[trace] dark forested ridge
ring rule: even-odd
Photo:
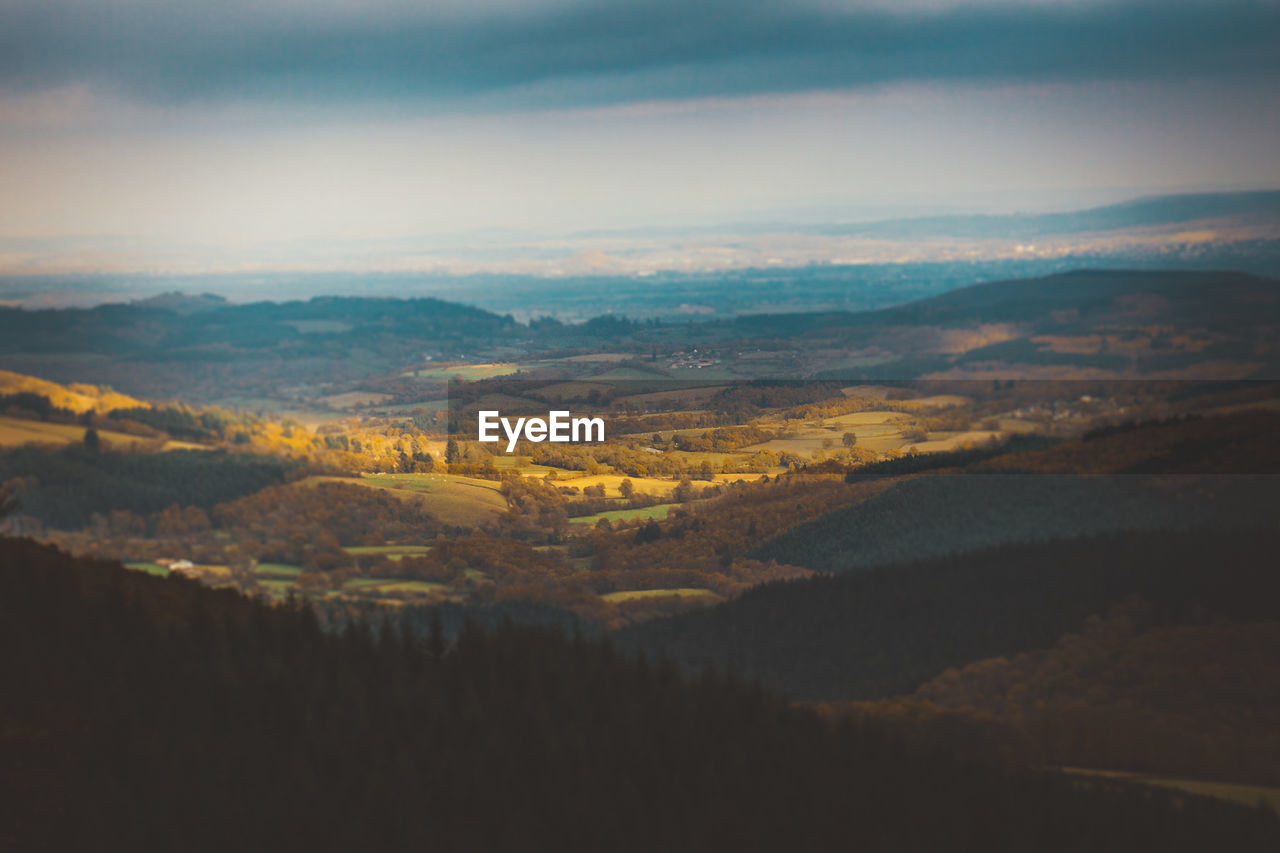
[[[959,762],[864,722],[831,723],[764,693],[713,678],[685,683],[671,667],[631,663],[599,643],[531,629],[465,630],[449,652],[433,641],[410,642],[389,631],[325,634],[307,610],[272,608],[183,580],[136,575],[111,564],[78,561],[27,540],[0,540],[0,674],[6,687],[0,709],[1,847],[25,850],[112,847],[137,850],[372,849],[517,850],[1115,850],[1269,850],[1280,840],[1280,826],[1272,813],[1138,789]]]
[[[1082,269],[1040,277],[985,282],[959,288],[939,295],[873,311],[794,314],[780,318],[787,335],[804,335],[815,331],[885,326],[961,326],[977,322],[1028,322],[1038,328],[1059,330],[1090,328],[1133,316],[1133,303],[1137,297],[1159,298],[1158,315],[1184,323],[1192,322],[1239,332],[1238,325],[1270,326],[1273,321],[1266,311],[1248,311],[1248,305],[1275,305],[1280,293],[1276,280],[1237,272],[1115,269]],[[736,322],[744,328],[767,329],[773,318],[766,314],[739,318]],[[1052,314],[1066,308],[1078,312],[1068,322]]]
[[[144,303],[103,305],[90,309],[29,310],[0,307],[0,363],[56,381],[91,382],[132,389],[149,398],[179,397],[190,402],[239,395],[274,395],[280,387],[308,383],[355,382],[423,360],[427,350],[437,358],[489,346],[525,328],[504,317],[467,306],[429,298],[413,299],[318,297],[305,301],[235,305],[216,302],[192,314]]]
[[[216,358],[218,349],[276,350],[287,358],[301,358],[355,345],[378,346],[366,336],[376,330],[432,340],[459,341],[471,336],[490,336],[512,325],[510,320],[479,309],[435,299],[374,299],[350,297],[317,297],[307,301],[250,303],[244,305],[216,304],[200,312],[186,313],[146,304],[108,304],[89,309],[56,309],[28,310],[0,307],[0,353],[45,352],[76,352],[164,360],[181,359],[184,353],[202,358]]]
[[[714,608],[654,621],[620,633],[619,643],[655,654],[665,651],[693,671],[708,664],[728,668],[796,698],[817,700],[872,699],[908,693],[947,669],[982,659],[1052,646],[1062,634],[1079,630],[1088,616],[1104,614],[1112,606],[1133,596],[1169,607],[1175,622],[1194,614],[1218,614],[1231,620],[1280,621],[1280,576],[1273,564],[1280,537],[1273,531],[1182,531],[1113,533],[1077,540],[1005,545],[964,553],[880,567],[866,572],[765,585]]]
[[[513,318],[442,300],[319,297],[306,301],[233,305],[211,299],[194,311],[181,310],[181,298],[83,309],[33,310],[0,307],[0,366],[47,379],[104,384],[151,398],[177,396],[189,401],[280,400],[323,387],[322,397],[381,379],[379,388],[405,378],[405,369],[429,362],[507,360],[515,353],[621,352],[652,359],[691,347],[716,348],[718,357],[751,350],[773,354],[765,361],[744,363],[744,375],[804,376],[846,380],[906,379],[952,371],[981,373],[992,368],[1099,369],[1121,375],[1165,376],[1203,366],[1211,376],[1275,378],[1274,326],[1280,291],[1277,281],[1233,271],[1119,270],[1082,271],[969,285],[926,299],[865,311],[771,312],[692,324],[602,315],[571,326],[548,320],[518,323]],[[1000,339],[958,352],[943,343],[942,331],[968,330],[981,339],[990,323],[1005,326]],[[866,362],[832,354],[852,349],[892,356]]]
[[[93,450],[78,444],[55,450],[29,446],[0,452],[0,481],[21,481],[19,498],[22,512],[53,526],[72,530],[88,524],[93,514],[124,510],[143,515],[156,512],[173,505],[212,509],[214,505],[255,493],[270,485],[281,483],[300,463],[283,457],[219,451],[183,450],[148,454]]]
[[[983,283],[904,305],[858,316],[854,323],[922,325],[929,324],[949,325],[982,320],[986,322],[1030,322],[1046,328],[1085,327],[1133,315],[1137,297],[1158,298],[1157,315],[1241,332],[1240,324],[1269,327],[1274,321],[1267,310],[1249,311],[1246,306],[1275,305],[1280,298],[1280,285],[1276,280],[1232,272],[1109,270],[1081,270],[1037,278]],[[1052,312],[1069,307],[1078,312],[1067,324],[1053,318]]]
[[[1192,529],[1248,529],[1280,524],[1280,481],[1271,476],[1191,476],[1170,478],[1156,475],[1079,476],[1056,474],[990,474],[908,479],[860,503],[840,509],[788,531],[751,552],[754,558],[790,563],[825,572],[840,572],[1012,543],[1040,541],[1127,530]]]
[[[786,531],[756,547],[750,554],[820,571],[837,572],[1000,545],[1128,530],[1277,528],[1280,523],[1280,445],[1275,439],[1280,423],[1278,412],[1261,410],[1219,416],[1119,425],[1067,440],[1052,441],[1033,436],[1016,438],[1004,444],[937,454],[909,455],[852,470],[847,479],[858,481],[902,475],[939,473],[943,476],[906,476],[867,500],[847,505]]]

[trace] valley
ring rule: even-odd
[[[835,720],[855,721],[1021,766],[1088,767],[1089,786],[1170,777],[1183,793],[1275,784],[1274,672],[1261,658],[1279,618],[1270,560],[1280,516],[1274,281],[1230,274],[1089,273],[986,285],[870,314],[778,315],[681,326],[603,318],[577,326],[525,324],[455,305],[362,300],[218,307],[187,315],[121,306],[107,326],[89,312],[59,315],[93,351],[92,360],[50,358],[37,376],[0,373],[0,479],[9,511],[2,531],[46,542],[77,558],[115,561],[136,573],[240,594],[271,610],[311,612],[326,627],[392,623],[407,636],[456,638],[468,623],[571,630],[694,679],[724,671]],[[546,413],[554,408],[603,419],[605,439],[566,443],[477,441],[476,412]],[[1258,684],[1258,691],[1229,690],[1190,709],[1180,683]],[[21,335],[7,338],[0,364],[34,363]],[[162,360],[151,342],[190,340],[195,322],[203,342]],[[86,363],[93,383],[114,376],[124,390],[64,381]],[[141,393],[155,381],[191,390],[187,396]]]

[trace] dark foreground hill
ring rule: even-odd
[[[1066,635],[1051,648],[985,660],[947,671],[918,690],[915,698],[938,708],[970,713],[1005,724],[1004,739],[1023,743],[1028,761],[1043,764],[1136,770],[1176,776],[1274,786],[1280,784],[1280,684],[1276,662],[1280,660],[1280,621],[1227,622],[1221,618],[1168,626],[1166,614],[1149,605],[1136,603],[1116,607],[1104,618],[1090,618],[1083,631]]]
[[[1051,647],[1065,633],[1079,631],[1087,617],[1104,614],[1114,605],[1135,597],[1167,608],[1174,623],[1211,615],[1231,621],[1280,621],[1280,573],[1274,569],[1280,534],[1270,531],[1164,531],[1103,534],[1085,539],[1004,545],[958,554],[884,566],[864,572],[765,585],[717,607],[651,622],[619,634],[619,643],[655,654],[665,652],[693,671],[708,665],[723,667],[801,700],[874,699],[910,693],[948,668],[998,656]]]
[[[306,610],[274,609],[187,582],[132,574],[110,564],[77,561],[30,541],[0,540],[0,769],[0,847],[16,850],[63,849],[197,850],[833,850],[1268,850],[1280,840],[1277,818],[1268,812],[1098,783],[1083,787],[1061,777],[957,763],[935,750],[913,750],[908,738],[889,738],[869,723],[833,725],[766,694],[714,679],[686,683],[671,669],[626,662],[598,643],[527,629],[465,630],[452,650],[358,630],[325,635]]]

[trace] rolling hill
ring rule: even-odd
[[[988,475],[950,475],[910,479],[858,503],[792,529],[752,552],[755,559],[773,559],[824,572],[854,571],[894,562],[961,552],[1003,544],[1041,541],[1125,530],[1198,529],[1248,529],[1280,526],[1280,486],[1273,477],[1217,476],[1167,478],[1151,475],[1082,476],[1043,474],[992,474]]]
[[[28,310],[0,307],[0,365],[60,382],[104,382],[153,398],[180,398],[190,402],[214,400],[281,399],[281,386],[306,386],[306,399],[334,393],[371,376],[392,373],[403,366],[495,344],[516,328],[512,320],[477,309],[433,299],[379,299],[322,297],[303,302],[227,304],[205,299],[197,312],[172,299],[135,304],[108,304],[89,309]]]
[[[1105,614],[1112,606],[1136,596],[1184,614],[1199,610],[1237,621],[1280,621],[1280,574],[1273,570],[1273,556],[1280,543],[1273,532],[1163,531],[1107,534],[1080,539],[999,546],[947,556],[882,566],[868,571],[760,586],[714,608],[657,620],[618,633],[619,645],[654,655],[668,654],[692,671],[715,665],[802,700],[874,699],[910,693],[949,668],[989,658],[1051,647],[1064,633],[1079,631],[1088,616]]]
[[[94,412],[105,413],[115,409],[145,408],[149,404],[108,388],[76,383],[65,385],[9,371],[0,370],[0,398],[11,395],[30,394],[45,397],[53,407],[64,409],[75,413]]]
[[[862,502],[846,506],[787,531],[757,547],[751,555],[832,573],[998,545],[1127,530],[1280,528],[1280,458],[1274,437],[1280,426],[1280,412],[1263,410],[1124,427],[1028,450],[1025,441],[990,450],[884,463],[881,468],[948,465],[940,475],[907,476]]]
[[[351,393],[411,393],[437,363],[544,364],[548,352],[565,357],[561,370],[582,354],[603,351],[647,359],[693,346],[715,347],[721,360],[716,369],[751,377],[804,376],[850,380],[1003,376],[1007,378],[1092,376],[1245,378],[1280,376],[1274,333],[1280,308],[1280,288],[1275,280],[1235,272],[1088,270],[1042,277],[975,284],[922,300],[868,312],[771,313],[694,323],[631,320],[606,315],[574,326],[540,320],[521,325],[508,317],[433,299],[314,298],[309,301],[234,305],[203,298],[195,310],[178,298],[89,309],[35,310],[0,308],[0,366],[60,381],[102,383],[152,397],[179,397],[193,402],[309,404]]]
[[[1274,326],[1280,306],[1280,282],[1243,273],[1186,271],[1084,270],[1039,278],[977,284],[931,298],[851,318],[850,324],[954,326],[978,323],[1007,322],[1025,324],[1036,331],[1065,330],[1076,332],[1112,326],[1132,326],[1139,322],[1232,331]]]

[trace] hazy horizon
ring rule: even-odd
[[[276,271],[604,272],[732,268],[756,264],[885,260],[876,247],[815,247],[798,238],[744,246],[725,240],[700,243],[698,229],[764,221],[807,224],[934,213],[1066,210],[1187,190],[1248,190],[1280,186],[1280,116],[1274,108],[1280,8],[1252,2],[1156,4],[1139,0],[1028,4],[934,0],[927,2],[685,3],[651,0],[603,5],[575,0],[437,5],[428,11],[403,2],[232,3],[199,12],[170,0],[133,0],[112,7],[16,0],[0,14],[0,274]],[[690,240],[651,245],[616,231],[688,228]]]

